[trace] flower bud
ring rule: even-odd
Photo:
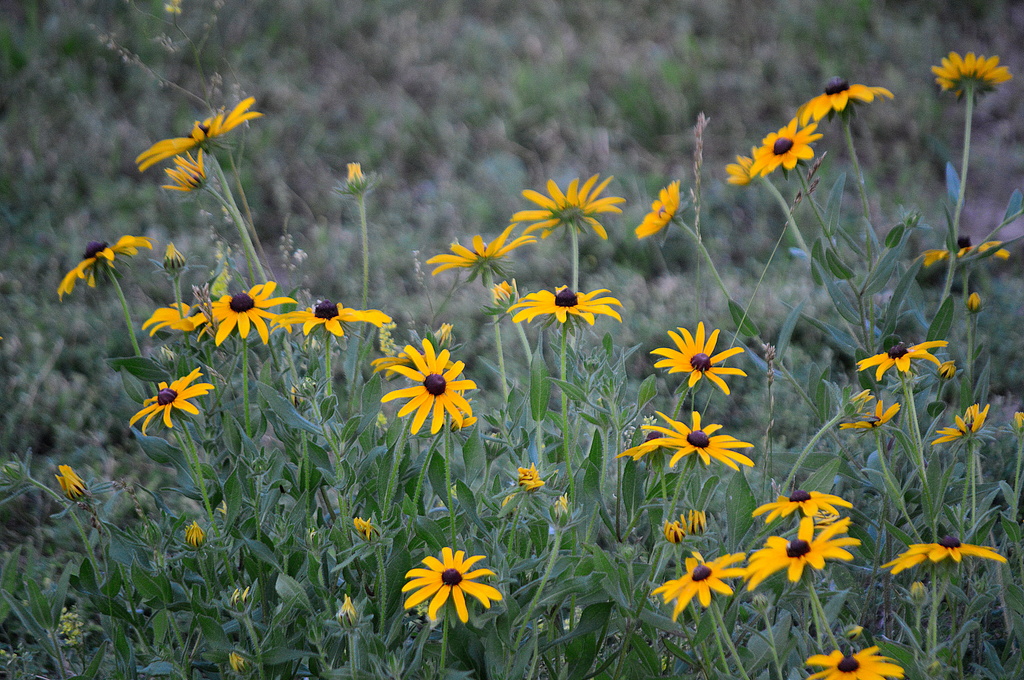
[[[233,671],[240,673],[246,669],[248,662],[245,657],[238,653],[233,651],[229,655],[228,661]]]
[[[196,521],[194,521],[185,528],[185,541],[194,548],[198,548],[205,542],[206,536],[205,532]]]
[[[359,618],[358,612],[350,596],[346,594],[341,607],[336,616],[337,621],[343,628],[350,629],[354,628]]]
[[[982,308],[982,301],[978,293],[975,292],[970,294],[966,303],[967,310],[972,314],[976,314],[980,312]]]
[[[957,369],[954,360],[949,360],[941,363],[938,369],[939,376],[945,380],[950,380],[956,375]]]
[[[165,271],[172,274],[177,273],[184,269],[186,265],[186,259],[184,255],[176,249],[173,243],[168,243],[163,260],[163,267]]]
[[[910,591],[911,598],[917,605],[921,605],[924,603],[927,596],[925,587],[923,582],[919,581],[916,581],[911,584]]]
[[[678,544],[684,539],[687,533],[682,521],[670,522],[666,520],[663,525],[663,534],[666,540],[673,544]]]

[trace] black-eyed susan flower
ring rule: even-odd
[[[685,523],[687,532],[692,535],[704,535],[707,525],[707,517],[706,512],[694,509],[690,509],[686,516]],[[681,514],[680,518],[682,521],[683,517]]]
[[[503,261],[509,253],[521,246],[537,242],[535,237],[525,234],[521,235],[509,242],[508,240],[517,224],[512,223],[498,237],[486,244],[481,236],[474,236],[472,240],[472,250],[458,243],[450,244],[451,254],[441,254],[427,259],[426,264],[437,265],[431,275],[436,275],[444,271],[455,268],[470,269],[469,281],[487,271],[503,279],[506,275]]]
[[[359,615],[352,598],[346,593],[341,606],[336,616],[336,620],[345,628],[352,629],[358,621]]]
[[[391,317],[378,310],[358,310],[345,307],[340,303],[334,303],[326,299],[320,301],[313,307],[277,315],[272,322],[274,326],[291,328],[291,325],[301,325],[303,333],[307,335],[317,327],[321,327],[326,331],[338,337],[344,336],[346,323],[363,322],[373,324],[379,328],[385,323],[391,322]]]
[[[518,291],[515,279],[511,281],[503,281],[493,286],[491,290],[492,294],[492,301],[495,306],[504,306],[515,303],[518,299]]]
[[[907,347],[905,343],[900,342],[893,346],[887,351],[858,361],[858,371],[863,371],[873,367],[877,367],[875,379],[879,381],[887,370],[894,368],[901,373],[909,373],[911,369],[911,359],[925,359],[933,362],[938,366],[941,362],[928,350],[948,346],[948,341],[929,341]]]
[[[955,426],[939,429],[935,434],[941,435],[931,443],[935,445],[941,443],[951,442],[961,438],[974,435],[983,428],[991,405],[986,405],[982,410],[979,404],[975,404],[967,408],[963,416],[955,415]]]
[[[355,531],[363,537],[367,541],[371,540],[373,535],[377,530],[371,522],[360,517],[353,517],[353,524]]]
[[[248,586],[243,589],[235,588],[229,600],[231,607],[238,610],[244,609],[246,603],[249,597],[251,587]]]
[[[437,354],[430,340],[424,339],[422,353],[410,344],[405,347],[404,354],[413,366],[398,364],[391,365],[387,368],[420,384],[413,387],[394,390],[382,396],[382,403],[397,399],[409,398],[408,402],[398,412],[399,418],[415,412],[411,426],[411,432],[416,435],[429,415],[433,414],[430,434],[436,434],[443,425],[446,412],[451,418],[453,423],[462,427],[466,418],[472,416],[472,407],[462,394],[467,390],[477,388],[473,380],[459,379],[464,367],[462,360],[449,364],[450,352],[446,349]]]
[[[175,274],[182,271],[186,266],[186,257],[170,242],[166,245],[164,258],[162,264],[164,270],[170,274]]]
[[[757,147],[752,147],[750,157],[738,155],[735,157],[737,162],[726,166],[727,178],[727,183],[739,186],[744,186],[749,184],[756,175],[751,171],[757,151]]]
[[[524,296],[521,301],[510,307],[508,311],[519,310],[513,316],[513,321],[517,323],[524,320],[531,321],[539,315],[547,314],[563,324],[570,320],[583,319],[591,325],[595,324],[595,314],[609,315],[621,322],[621,315],[610,305],[623,306],[619,300],[611,296],[601,297],[602,294],[610,292],[606,289],[599,289],[589,293],[575,292],[564,286],[553,292],[544,290]]]
[[[535,464],[532,462],[529,468],[518,467],[518,486],[529,492],[538,490],[544,486],[545,482],[540,476]]]
[[[939,364],[938,373],[943,380],[950,380],[956,376],[957,368],[954,360],[947,360]]]
[[[169,384],[163,381],[159,383],[157,395],[144,401],[144,407],[131,418],[129,424],[134,425],[136,421],[145,417],[141,430],[144,435],[148,426],[153,419],[162,412],[162,418],[165,426],[169,428],[173,427],[171,416],[173,409],[178,409],[196,416],[199,412],[197,407],[187,400],[207,394],[215,388],[211,383],[197,383],[193,385],[192,382],[203,375],[198,367],[188,375],[174,381]]]
[[[666,227],[679,210],[680,200],[680,181],[676,180],[660,190],[658,199],[652,203],[650,212],[646,215],[639,226],[634,230],[638,239],[642,239],[657,233]]]
[[[689,373],[688,387],[693,387],[703,378],[707,378],[722,390],[726,395],[730,394],[729,387],[720,376],[729,375],[747,376],[745,372],[737,368],[730,368],[717,365],[729,358],[745,351],[742,347],[731,348],[715,354],[715,349],[720,332],[717,328],[706,337],[704,323],[700,322],[694,335],[684,328],[678,328],[681,335],[669,330],[668,334],[678,349],[664,348],[653,350],[651,354],[666,357],[653,364],[658,368],[669,368],[669,374],[678,373]]]
[[[786,570],[789,581],[795,582],[800,579],[806,566],[819,570],[824,568],[826,559],[853,560],[853,555],[844,548],[861,544],[860,539],[836,536],[849,530],[850,518],[845,518],[825,527],[815,536],[814,518],[804,517],[800,522],[797,537],[791,541],[779,536],[771,536],[766,540],[765,547],[751,554],[746,572],[748,581],[747,590],[753,590],[766,578],[779,571]]]
[[[151,337],[160,329],[170,329],[191,332],[209,322],[205,314],[200,311],[198,307],[193,307],[184,303],[172,303],[165,307],[158,308],[142,325],[143,330],[149,329]]]
[[[823,93],[813,98],[798,108],[796,115],[802,125],[806,125],[810,120],[818,121],[825,117],[848,111],[853,111],[853,107],[849,105],[859,102],[871,102],[877,97],[893,98],[893,94],[886,88],[856,84],[850,84],[845,78],[835,77],[828,81]]]
[[[106,242],[92,241],[88,243],[81,262],[66,274],[58,288],[58,293],[60,298],[73,291],[78,280],[85,280],[90,287],[96,287],[96,272],[105,267],[112,267],[117,255],[133,256],[137,253],[139,248],[153,249],[152,238],[127,235],[122,237],[112,246]]]
[[[184,157],[176,155],[173,159],[175,167],[165,169],[165,173],[169,176],[173,183],[168,185],[163,185],[161,188],[186,192],[190,192],[200,188],[206,183],[206,176],[203,155],[201,148],[194,159],[190,153],[186,153]]]
[[[791,170],[801,161],[809,160],[814,157],[814,152],[810,144],[823,136],[819,133],[815,133],[816,127],[815,123],[800,128],[798,120],[795,118],[777,132],[771,133],[764,138],[761,146],[756,150],[754,160],[750,170],[752,176],[766,176],[781,166],[786,170]]]
[[[473,596],[486,608],[490,608],[492,601],[502,601],[502,593],[492,586],[473,581],[484,576],[495,576],[494,572],[487,568],[468,571],[479,561],[486,558],[482,554],[464,559],[465,551],[459,550],[454,553],[450,547],[443,547],[441,560],[429,555],[422,562],[428,568],[413,568],[406,573],[406,578],[411,580],[403,586],[402,592],[416,591],[407,597],[404,603],[406,609],[412,608],[432,597],[428,610],[428,617],[433,621],[437,619],[438,610],[450,599],[454,603],[457,615],[463,623],[468,622],[468,612],[465,600],[465,594]]]
[[[834,506],[853,508],[853,504],[838,496],[814,491],[808,492],[797,488],[790,496],[778,496],[777,501],[761,505],[753,511],[752,516],[756,517],[770,511],[765,520],[767,524],[779,517],[786,517],[799,510],[804,517],[813,517],[818,513],[822,511],[838,515],[839,511]]]
[[[264,344],[269,342],[269,329],[264,319],[274,319],[277,315],[266,310],[270,307],[287,303],[295,303],[292,297],[271,297],[277,286],[276,282],[272,281],[254,286],[247,292],[242,292],[232,295],[224,295],[217,301],[212,303],[212,313],[217,324],[215,343],[219,346],[237,326],[239,336],[246,339],[254,326]]]
[[[672,617],[674,621],[688,605],[695,596],[703,607],[711,606],[712,591],[724,595],[732,595],[734,590],[721,579],[744,576],[745,568],[729,566],[744,560],[745,553],[728,554],[706,563],[700,552],[695,551],[685,561],[686,574],[681,578],[668,581],[653,591],[651,595],[661,595],[664,603],[675,601]]]
[[[81,477],[80,478],[70,465],[59,465],[58,469],[60,474],[54,475],[59,484],[64,495],[70,500],[74,501],[81,497],[85,494],[86,486]]]
[[[702,425],[700,413],[693,411],[692,416],[692,428],[661,413],[657,413],[669,427],[664,427],[657,425],[643,425],[642,429],[655,433],[661,433],[658,437],[648,439],[639,445],[620,453],[618,457],[631,456],[635,461],[660,447],[675,451],[668,465],[673,466],[685,456],[696,453],[704,464],[709,465],[712,457],[735,470],[739,470],[737,463],[752,467],[754,461],[732,449],[752,448],[753,444],[740,441],[729,435],[713,435],[723,426],[716,424]]]
[[[947,57],[942,58],[940,66],[934,66],[930,69],[936,76],[935,82],[945,91],[953,90],[958,97],[962,96],[964,90],[971,87],[977,95],[994,89],[996,85],[1009,81],[1013,77],[1005,66],[999,66],[999,56],[986,57],[969,52],[965,57],[955,52],[950,52]]]
[[[987,241],[977,246],[973,245],[969,236],[962,236],[957,238],[957,248],[956,255],[958,259],[975,253],[979,256],[993,250],[991,256],[1003,260],[1010,258],[1010,252],[1006,249],[1000,247],[1004,241]],[[950,256],[950,251],[942,249],[929,249],[922,252],[924,260],[923,264],[927,267],[939,262],[947,260]]]
[[[663,524],[663,534],[665,538],[669,543],[676,544],[680,543],[688,533],[686,529],[684,516],[680,516],[680,520],[672,521],[665,520]]]
[[[900,410],[902,406],[897,402],[886,408],[882,400],[877,400],[873,411],[869,410],[863,411],[856,421],[840,424],[840,429],[871,429],[879,427],[890,421]]]
[[[878,654],[879,647],[872,646],[854,654],[846,655],[837,649],[828,655],[816,654],[806,660],[806,665],[825,669],[808,676],[808,680],[882,680],[886,678],[904,678],[904,670],[891,659]]]
[[[1007,559],[991,548],[963,543],[956,537],[947,535],[935,543],[921,544],[913,544],[905,551],[892,561],[881,566],[885,568],[891,568],[891,572],[895,574],[928,561],[934,564],[949,559],[957,563],[961,562],[964,556],[978,557],[1006,563]]]
[[[523,190],[522,195],[529,200],[537,204],[540,208],[519,211],[513,215],[512,222],[533,222],[525,229],[527,234],[539,230],[543,239],[556,229],[563,226],[581,230],[588,225],[601,239],[608,239],[607,232],[594,215],[604,213],[622,213],[617,204],[625,202],[625,198],[617,197],[597,198],[613,178],[609,177],[597,184],[599,175],[595,174],[579,187],[579,178],[573,179],[564,194],[553,180],[547,181],[548,197],[534,190]]]
[[[205,542],[206,534],[200,525],[195,521],[194,521],[185,528],[185,541],[194,548],[198,548]]]
[[[204,149],[208,148],[209,140],[224,134],[247,121],[262,116],[262,113],[247,110],[256,102],[252,96],[240,102],[230,113],[226,113],[223,109],[213,116],[195,122],[189,136],[172,138],[159,141],[138,156],[135,161],[141,173],[156,163],[196,148]]]

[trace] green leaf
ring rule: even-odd
[[[145,435],[135,428],[130,429],[146,455],[152,460],[162,465],[170,465],[179,470],[187,470],[187,464],[180,449],[172,445],[163,438]]]
[[[215,650],[220,650],[229,651],[234,649],[221,624],[211,617],[200,614],[197,614],[195,618],[201,629],[203,634],[203,642],[211,648]]]
[[[882,331],[882,336],[891,334],[896,328],[903,302],[907,296],[910,289],[916,282],[916,277],[923,264],[923,258],[916,258],[906,271],[901,274],[886,305]]]
[[[608,622],[613,606],[613,602],[602,602],[588,605],[583,611],[577,625],[565,634],[545,645],[541,649],[542,653],[552,648],[565,643],[580,636],[600,631]]]
[[[841,457],[837,457],[817,469],[801,484],[800,489],[807,491],[818,491],[824,493],[830,493],[835,485],[834,479],[838,472],[842,461]],[[782,490],[784,494],[790,490]]]
[[[942,401],[934,401],[927,404],[926,411],[929,417],[934,418],[938,417],[945,411],[946,403]]]
[[[531,360],[530,369],[530,406],[532,419],[536,422],[542,422],[547,412],[550,396],[550,387],[547,368],[542,356],[535,354]]]
[[[885,247],[892,249],[903,240],[903,237],[907,230],[905,223],[899,223],[888,232],[885,238]]]
[[[828,198],[825,217],[825,228],[826,234],[831,235],[835,233],[838,226],[841,213],[841,206],[846,178],[846,173],[840,173],[833,185]]]
[[[935,315],[927,332],[926,341],[933,341],[946,339],[952,324],[954,312],[954,303],[951,295],[943,301]]]
[[[825,254],[826,263],[830,272],[837,278],[843,280],[847,280],[853,277],[853,270],[843,262],[835,252],[831,249],[826,249]]]
[[[641,384],[638,390],[638,409],[641,409],[657,395],[656,375],[652,374],[645,379]]]
[[[566,394],[570,401],[579,402],[583,403],[589,401],[588,395],[582,387],[572,382],[566,381],[549,376],[548,381],[558,386]]]
[[[738,332],[748,337],[756,337],[760,335],[759,329],[745,313],[743,309],[734,301],[729,298],[728,304],[731,315]]]
[[[158,382],[167,380],[168,376],[167,372],[160,364],[149,358],[137,357],[127,357],[125,358],[114,358],[108,359],[108,363],[116,370],[123,370],[141,380],[147,382]]]
[[[778,338],[776,342],[776,360],[780,362],[783,358],[789,343],[796,324],[807,301],[803,300],[794,308],[789,312],[780,329]]]
[[[1019,189],[1015,189],[1012,193],[1005,212],[1003,220],[1004,223],[1009,222],[1021,213],[1024,202],[1024,195]]]
[[[282,423],[292,428],[302,430],[314,434],[321,434],[321,428],[310,422],[299,413],[288,399],[283,396],[273,387],[262,382],[256,382],[259,394],[267,403],[273,413],[280,419]]]
[[[755,498],[742,471],[733,474],[726,491],[727,499],[726,512],[728,525],[730,545],[735,548],[741,544],[741,540],[753,523],[752,513],[756,506]]]
[[[955,205],[959,202],[960,182],[957,172],[952,163],[947,162],[945,170],[945,174],[947,193],[951,203]]]
[[[306,612],[313,611],[306,592],[298,581],[285,573],[279,573],[275,588],[277,593],[283,600],[286,606],[299,606]]]
[[[901,261],[905,247],[905,242],[900,242],[896,247],[889,250],[883,256],[876,265],[864,283],[862,289],[864,295],[874,295],[883,290],[892,276],[898,262]]]

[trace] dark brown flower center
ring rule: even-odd
[[[314,309],[314,314],[317,318],[324,319],[331,319],[338,316],[338,312],[337,305],[326,299],[317,303]]]
[[[712,570],[704,564],[699,564],[691,571],[691,579],[694,581],[702,581],[710,577],[712,573]]]
[[[661,438],[663,436],[660,432],[652,431],[646,435],[644,442],[649,442],[655,439]]]
[[[797,540],[791,541],[787,544],[786,553],[789,558],[798,558],[810,552],[810,544],[806,541],[798,538]]]
[[[792,139],[781,137],[774,142],[773,149],[773,153],[776,155],[783,155],[791,150],[794,144]]]
[[[97,241],[90,241],[87,245],[83,258],[83,259],[87,259],[95,257],[101,251],[108,247],[108,243]]]
[[[705,372],[711,368],[712,364],[710,357],[706,354],[701,352],[692,356],[690,360],[691,367],[696,371]]]
[[[701,430],[695,430],[686,436],[686,441],[692,446],[703,449],[709,446],[710,440],[707,434]]]
[[[844,656],[839,662],[836,667],[837,670],[844,673],[850,673],[859,669],[860,665],[858,661],[852,656]]]
[[[833,77],[826,83],[825,94],[830,95],[834,95],[849,89],[849,84],[846,79],[839,77]]]
[[[951,535],[947,535],[938,541],[938,544],[943,547],[948,549],[957,548],[961,547],[961,543],[959,539]]]
[[[432,396],[439,396],[445,393],[447,383],[444,377],[439,374],[433,373],[426,376],[423,382],[424,387]]]
[[[174,402],[178,395],[178,394],[175,390],[168,388],[163,388],[158,391],[157,398],[157,404],[161,406],[165,406]]]
[[[890,359],[897,359],[901,358],[907,354],[908,350],[904,342],[899,342],[888,350],[887,354]]]
[[[462,574],[455,568],[444,569],[441,575],[442,583],[447,586],[457,586],[463,579]]]
[[[957,244],[958,248],[970,248],[972,245],[972,240],[967,236],[962,236],[957,238]]]
[[[796,489],[789,498],[790,501],[799,503],[808,501],[811,499],[811,495],[807,491]]]
[[[255,303],[251,296],[246,293],[238,293],[231,298],[229,306],[232,311],[239,314],[247,311],[255,307]]]
[[[578,297],[576,293],[566,288],[564,288],[555,294],[555,305],[561,307],[574,307],[578,305]]]

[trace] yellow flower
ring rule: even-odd
[[[572,180],[564,194],[553,180],[548,180],[547,187],[550,197],[533,190],[523,190],[522,195],[542,208],[523,210],[513,214],[512,222],[534,222],[525,230],[527,234],[537,230],[541,230],[541,237],[546,238],[555,229],[561,226],[566,226],[580,230],[587,224],[601,239],[608,239],[607,232],[594,216],[601,213],[622,213],[617,204],[625,202],[625,198],[615,197],[598,198],[599,194],[604,190],[613,178],[609,177],[596,186],[599,175],[595,174],[580,187],[578,178]]]
[[[214,385],[207,383],[199,383],[189,386],[193,381],[203,375],[198,367],[188,375],[174,381],[169,385],[163,381],[159,383],[159,390],[156,396],[144,400],[144,407],[130,419],[130,426],[145,415],[146,417],[141,430],[143,435],[152,420],[162,411],[164,424],[169,428],[173,427],[171,416],[172,410],[176,408],[195,415],[199,413],[198,408],[187,400],[195,397],[205,395],[214,389]]]
[[[782,537],[774,536],[768,538],[764,547],[751,555],[746,573],[748,581],[747,589],[752,590],[770,575],[782,570],[787,570],[788,581],[795,582],[801,578],[805,565],[819,570],[824,568],[826,559],[853,560],[853,555],[844,547],[860,545],[860,540],[849,537],[834,538],[838,534],[846,532],[850,524],[850,518],[845,518],[822,529],[816,538],[814,534],[814,520],[810,517],[805,517],[801,520],[796,540],[789,541]]]
[[[173,243],[168,243],[165,250],[165,254],[163,262],[163,266],[164,270],[173,274],[184,269],[186,265],[186,259],[184,255],[176,249]]]
[[[563,519],[569,515],[569,504],[567,495],[563,494],[555,501],[552,507],[552,513],[555,518],[559,519]]]
[[[164,5],[164,9],[166,13],[178,15],[182,12],[180,5],[182,0],[170,0],[170,2]]]
[[[350,183],[361,181],[364,179],[364,175],[362,171],[360,163],[347,163],[347,181]]]
[[[905,373],[910,372],[912,359],[926,359],[940,366],[940,361],[927,350],[948,346],[948,341],[929,341],[908,347],[901,341],[885,352],[858,361],[858,372],[877,366],[876,375],[876,380],[881,380],[885,372],[894,366],[898,372]]]
[[[470,281],[483,272],[491,272],[503,278],[507,275],[503,269],[503,259],[512,251],[524,245],[537,242],[534,237],[524,234],[505,244],[517,224],[513,223],[491,242],[485,244],[481,236],[474,236],[472,240],[472,251],[459,243],[452,243],[450,247],[452,254],[441,254],[427,259],[426,264],[438,265],[432,272],[433,276],[449,269],[464,268],[471,270]]]
[[[879,427],[888,422],[900,411],[901,407],[900,403],[895,403],[886,409],[882,400],[876,400],[875,407],[873,413],[869,410],[862,413],[862,419],[852,422],[840,424],[840,429],[871,429]]]
[[[703,535],[706,530],[707,522],[706,512],[694,509],[691,509],[688,513],[685,522],[685,527],[688,533],[692,535]],[[683,516],[680,514],[680,520],[683,521]]]
[[[59,484],[65,496],[70,500],[76,500],[84,495],[86,490],[85,483],[69,465],[59,465],[59,473],[55,477]]]
[[[681,514],[679,521],[670,522],[665,519],[663,526],[663,534],[666,540],[673,544],[678,544],[686,537],[687,533],[685,526],[685,520]]]
[[[194,521],[185,528],[185,541],[194,548],[198,548],[205,542],[206,534],[205,532],[196,521]]]
[[[767,176],[781,165],[785,170],[792,170],[800,161],[813,159],[814,153],[810,144],[824,135],[815,132],[817,125],[813,123],[798,129],[798,120],[795,118],[777,132],[771,133],[764,138],[761,146],[756,150],[753,164],[750,169],[751,176],[759,175]]]
[[[935,434],[942,435],[933,441],[931,445],[954,441],[960,438],[975,434],[983,428],[991,405],[986,405],[984,409],[980,409],[980,404],[975,404],[967,408],[963,416],[955,416],[955,427],[948,427],[940,429]]]
[[[158,308],[142,325],[143,330],[150,328],[151,337],[159,330],[164,328],[191,332],[208,322],[206,316],[196,307],[196,313],[192,314],[193,308],[189,305],[182,303],[173,303],[165,307]]]
[[[428,616],[432,622],[437,619],[437,613],[449,598],[454,602],[457,615],[463,623],[468,622],[468,613],[464,595],[469,594],[481,602],[485,608],[490,608],[491,601],[501,601],[504,597],[495,587],[473,581],[484,576],[494,576],[494,572],[488,569],[467,570],[486,556],[479,555],[464,559],[465,551],[459,550],[453,554],[452,549],[445,546],[442,550],[442,560],[429,556],[422,561],[427,568],[415,568],[408,571],[405,577],[411,580],[403,586],[402,592],[416,591],[404,601],[404,608],[410,609],[432,597],[428,610]]]
[[[372,534],[378,530],[369,521],[359,517],[353,517],[353,524],[356,532],[363,536],[364,539],[368,541],[372,539]]]
[[[228,658],[230,666],[234,672],[239,673],[243,672],[246,669],[248,662],[246,658],[237,652],[232,652],[230,653]]]
[[[595,314],[602,314],[610,316],[621,322],[621,316],[610,305],[622,306],[620,301],[613,297],[599,297],[604,293],[608,293],[608,289],[599,289],[589,293],[573,292],[563,285],[554,292],[544,290],[526,295],[521,301],[510,307],[509,311],[518,310],[512,320],[517,323],[523,320],[530,321],[542,314],[549,314],[563,324],[570,320],[583,319],[591,325],[595,323]]]
[[[947,535],[936,543],[924,544],[913,544],[894,560],[883,565],[882,568],[891,568],[893,574],[918,565],[929,559],[934,564],[950,558],[959,564],[964,555],[994,560],[999,562],[1006,563],[1007,559],[990,548],[969,544],[961,543],[959,539],[951,535]]]
[[[661,412],[656,412],[669,426],[669,428],[655,425],[643,425],[642,429],[655,433],[662,433],[659,437],[649,438],[641,444],[620,453],[617,457],[631,456],[635,461],[661,447],[676,450],[669,463],[670,467],[675,465],[681,458],[696,452],[704,464],[709,465],[712,457],[735,470],[739,470],[737,463],[752,467],[753,460],[731,449],[752,448],[753,444],[740,441],[729,435],[711,435],[723,427],[714,423],[702,427],[700,414],[695,410],[692,414],[692,428],[670,418]]]
[[[535,491],[545,485],[545,481],[540,476],[535,464],[531,463],[529,468],[518,467],[518,485],[528,492]]]
[[[493,286],[491,290],[492,294],[492,302],[496,305],[509,302],[515,302],[518,297],[514,279],[511,284],[507,281],[503,281]]]
[[[351,628],[358,622],[359,616],[354,604],[350,596],[346,594],[336,617],[339,623],[346,628]]]
[[[379,328],[385,323],[391,322],[391,317],[378,310],[371,310],[361,311],[345,307],[339,303],[334,303],[326,299],[318,302],[314,307],[276,315],[272,322],[274,326],[290,328],[294,324],[301,324],[303,332],[306,336],[318,326],[338,337],[345,336],[345,324],[356,322],[364,322],[373,324]]]
[[[94,241],[88,242],[82,261],[64,276],[58,288],[58,293],[60,298],[73,291],[78,280],[86,280],[90,287],[96,287],[96,270],[106,267],[112,267],[117,255],[134,256],[141,247],[152,249],[152,239],[145,237],[138,237],[127,235],[122,237],[112,246],[105,242]]]
[[[904,670],[889,658],[878,654],[879,647],[873,646],[851,655],[844,655],[839,649],[827,655],[816,654],[806,660],[806,665],[820,667],[825,669],[809,676],[807,680],[882,680],[886,678],[904,678]]]
[[[856,84],[850,85],[848,81],[840,77],[834,77],[828,81],[823,94],[818,95],[801,106],[797,111],[796,115],[802,125],[806,125],[811,119],[818,121],[825,117],[846,111],[849,104],[859,102],[872,102],[876,96],[892,99],[894,95],[885,88]],[[854,111],[851,106],[849,111]]]
[[[955,52],[950,52],[948,56],[943,58],[940,66],[933,66],[931,70],[937,76],[935,81],[944,91],[953,90],[959,98],[963,93],[964,89],[971,88],[978,94],[991,90],[997,85],[1011,80],[1013,76],[1009,72],[1006,66],[999,66],[999,56],[994,56],[987,58],[983,55],[976,56],[972,51],[964,57]]]
[[[154,144],[135,159],[140,172],[159,162],[198,147],[207,148],[210,139],[224,134],[246,121],[262,116],[262,112],[248,111],[255,101],[252,96],[240,102],[228,115],[222,109],[215,115],[194,123],[190,136],[165,139]]]
[[[250,592],[250,587],[247,586],[244,590],[237,588],[235,588],[229,600],[232,607],[237,608],[244,607]]]
[[[722,556],[707,563],[699,552],[694,551],[685,561],[686,573],[682,578],[667,581],[653,591],[652,595],[661,595],[665,604],[675,599],[672,617],[674,621],[696,595],[702,607],[710,607],[712,591],[725,595],[732,595],[734,590],[721,579],[740,577],[744,575],[745,569],[729,566],[744,559],[745,553],[736,553]]]
[[[1012,427],[1020,433],[1024,433],[1024,412],[1015,412],[1013,418]]]
[[[966,305],[967,310],[972,314],[976,314],[980,312],[982,308],[982,300],[977,292],[974,292],[969,295]]]
[[[815,491],[808,492],[797,488],[789,497],[779,495],[776,502],[763,504],[753,511],[752,516],[756,517],[770,510],[770,514],[765,519],[766,524],[779,517],[786,517],[798,510],[806,517],[813,517],[822,510],[836,514],[840,513],[834,506],[852,508],[853,504],[833,494],[826,494]]]
[[[955,377],[957,370],[955,362],[951,359],[940,364],[938,369],[938,373],[941,378],[945,380],[950,380]]]
[[[680,202],[680,181],[676,180],[660,190],[658,199],[652,203],[651,210],[644,218],[641,224],[636,228],[635,232],[638,239],[643,239],[661,231],[673,219],[679,208]]]
[[[924,583],[920,581],[916,581],[911,584],[909,591],[912,600],[919,605],[924,603],[927,597],[927,592]]]
[[[980,255],[994,249],[993,256],[1006,261],[1010,256],[1010,252],[1000,247],[1003,241],[987,241],[977,246],[973,245],[970,237],[962,236],[957,239],[957,248],[956,255],[958,259],[974,253]],[[928,267],[937,262],[948,260],[951,251],[938,249],[931,249],[923,251],[924,266]]]
[[[203,151],[200,149],[195,159],[187,152],[185,157],[177,156],[173,158],[176,168],[165,168],[165,172],[171,179],[174,184],[164,185],[160,188],[189,192],[200,188],[205,184],[206,178],[203,155]]]
[[[392,365],[389,369],[421,384],[416,386],[392,391],[382,397],[382,402],[405,398],[410,399],[397,414],[400,418],[416,411],[410,428],[413,435],[419,431],[428,416],[433,413],[431,434],[436,434],[444,423],[446,411],[455,424],[462,428],[465,418],[473,416],[471,406],[463,396],[464,391],[477,388],[475,382],[467,379],[459,379],[465,364],[459,361],[449,365],[450,352],[446,349],[437,354],[431,342],[424,339],[422,354],[410,344],[406,346],[404,352],[407,359],[412,362],[413,367],[398,364]]]
[[[754,157],[757,152],[757,147],[751,147],[751,157],[737,155],[736,158],[737,163],[726,165],[726,171],[729,175],[727,182],[734,185],[743,186],[748,185],[757,174],[750,172],[754,162]]]
[[[212,305],[212,313],[218,325],[215,341],[218,347],[237,326],[239,335],[243,338],[247,338],[252,327],[255,327],[264,344],[269,343],[269,331],[265,319],[274,319],[276,314],[265,310],[269,307],[287,303],[294,303],[295,299],[288,297],[270,298],[277,285],[273,280],[265,284],[258,284],[246,292],[223,296]]]
[[[733,348],[714,354],[715,348],[720,331],[717,329],[705,338],[705,328],[703,322],[699,322],[695,337],[686,328],[678,328],[683,337],[672,331],[667,332],[678,349],[664,348],[653,350],[651,354],[667,357],[653,364],[657,368],[669,367],[669,374],[678,373],[689,373],[688,387],[692,387],[703,378],[707,378],[721,389],[726,395],[730,394],[729,386],[718,376],[729,375],[747,376],[745,372],[737,368],[728,368],[714,365],[744,351],[742,347]]]

